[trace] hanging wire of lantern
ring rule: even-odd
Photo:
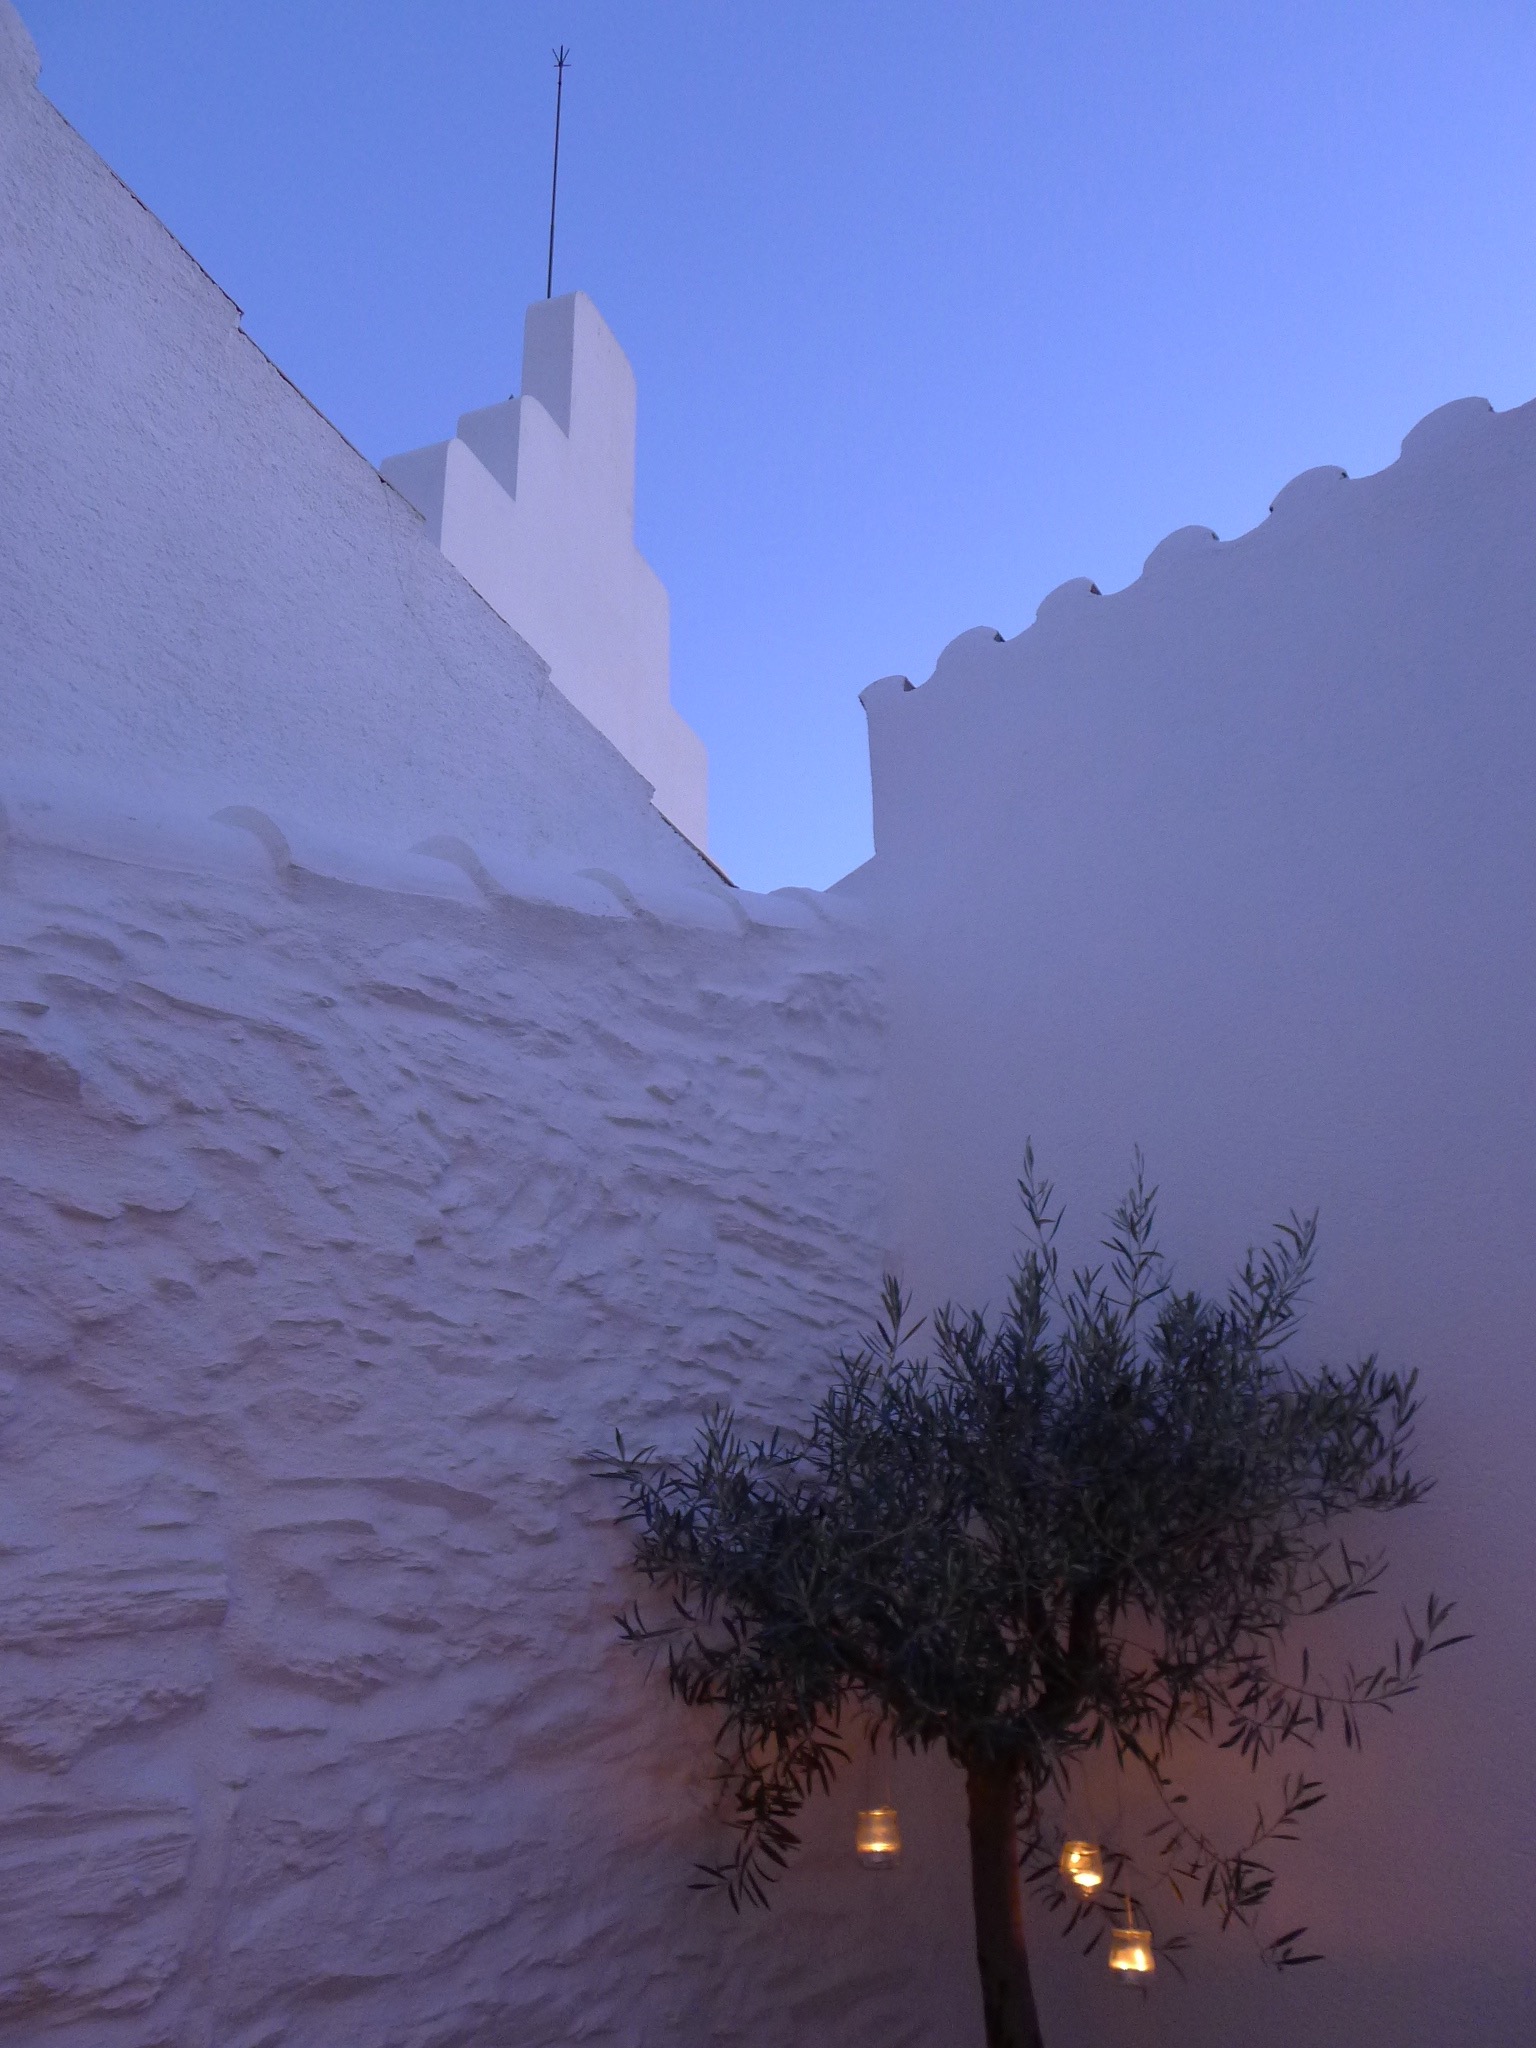
[[[1059,1862],[1059,1867],[1062,1877],[1083,1893],[1090,1894],[1102,1887],[1104,1879],[1102,1853],[1097,1844],[1080,1840],[1072,1840],[1065,1843]]]
[[[1156,1962],[1151,1931],[1135,1922],[1132,1899],[1126,1894],[1126,1924],[1111,1929],[1108,1968],[1128,1982],[1147,1977],[1156,1971]]]

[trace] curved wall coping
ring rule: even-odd
[[[1322,464],[1300,472],[1277,492],[1263,521],[1224,541],[1209,527],[1191,524],[1171,531],[1148,553],[1139,577],[1106,594],[1088,576],[1071,577],[1041,598],[1032,623],[1010,639],[990,627],[972,627],[945,644],[927,681],[918,686],[902,675],[878,679],[859,694],[871,717],[886,717],[897,700],[937,685],[941,693],[994,647],[1016,647],[1036,633],[1076,632],[1108,610],[1164,593],[1178,576],[1219,576],[1234,559],[1250,560],[1255,551],[1275,547],[1302,524],[1355,519],[1382,487],[1426,477],[1439,468],[1456,467],[1536,406],[1536,401],[1499,412],[1482,396],[1450,401],[1426,414],[1403,436],[1398,457],[1381,469],[1353,479],[1340,467]]]

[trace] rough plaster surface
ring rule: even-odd
[[[477,590],[547,661],[555,683],[652,784],[657,807],[700,848],[707,846],[707,759],[702,742],[670,703],[669,603],[666,590],[634,544],[636,388],[632,368],[589,297],[579,292],[532,304],[526,313],[521,396],[462,415],[454,439],[384,460],[380,472],[419,507],[430,536]]]
[[[881,1033],[880,983],[860,928],[798,898],[742,899],[728,922],[666,923],[643,907],[404,895],[272,865],[250,834],[206,828],[135,862],[60,843],[13,832],[0,893],[0,1228],[5,1302],[0,1379],[0,2039],[98,2044],[440,2044],[924,2042],[940,2038],[957,1970],[914,1984],[902,1953],[964,1954],[963,1918],[934,1911],[910,1873],[889,1886],[854,1869],[847,1811],[818,1817],[811,1854],[774,1917],[742,1920],[686,1889],[695,1859],[718,1851],[702,1735],[613,1640],[623,1542],[580,1454],[612,1433],[679,1443],[713,1397],[769,1408],[802,1396],[867,1315],[880,1261],[870,1105]],[[958,1813],[914,1781],[912,1828],[959,1852]]]
[[[846,1786],[765,1922],[684,1890],[692,1860],[718,1852],[702,1738],[611,1641],[624,1544],[578,1455],[613,1426],[674,1442],[716,1393],[781,1414],[861,1321],[889,1247],[921,1296],[995,1297],[1013,1242],[1012,1174],[1030,1133],[1075,1203],[1074,1249],[1144,1143],[1186,1279],[1209,1279],[1290,1203],[1322,1203],[1324,1265],[1311,1336],[1330,1355],[1370,1345],[1424,1370],[1437,1497],[1399,1537],[1401,1589],[1457,1593],[1479,1638],[1349,1767],[1287,1882],[1331,1960],[1281,1987],[1231,1949],[1142,2002],[1047,1940],[1038,1967],[1051,2044],[1527,2043],[1536,2032],[1528,1878],[1532,1384],[1533,693],[1536,416],[1465,404],[1423,421],[1381,477],[1301,476],[1250,536],[1171,535],[1124,593],[1067,585],[1015,642],[964,634],[920,691],[893,678],[869,691],[878,855],[827,899],[734,895],[654,813],[641,780],[573,710],[386,488],[239,334],[232,307],[37,96],[17,18],[0,2],[0,1143],[0,2040],[174,2048],[544,2048],[570,2041],[922,2048],[976,2041],[958,1789],[945,1767],[897,1774],[907,1859],[886,1879],[851,1869]],[[1097,1787],[1094,1831],[1133,1819]]]
[[[890,936],[893,1238],[913,1285],[995,1300],[1019,1219],[1013,1185],[1027,1136],[1071,1205],[1071,1251],[1085,1256],[1140,1142],[1165,1193],[1165,1229],[1186,1280],[1212,1282],[1289,1208],[1321,1208],[1320,1274],[1304,1345],[1333,1358],[1372,1349],[1424,1375],[1423,1463],[1441,1479],[1431,1505],[1393,1525],[1394,1594],[1454,1594],[1477,1639],[1434,1669],[1425,1693],[1374,1734],[1364,1762],[1329,1758],[1332,1798],[1291,1870],[1284,1925],[1307,1920],[1330,1958],[1277,2003],[1262,1976],[1160,1996],[1139,2038],[1195,2043],[1378,2040],[1435,2048],[1454,2041],[1536,2039],[1536,1977],[1528,1901],[1536,1635],[1524,1593],[1536,1551],[1530,1460],[1536,1437],[1536,1175],[1536,799],[1536,404],[1501,414],[1467,399],[1422,420],[1391,467],[1362,479],[1319,468],[1290,483],[1261,527],[1225,543],[1195,527],[1164,540],[1135,584],[1103,597],[1084,579],[1052,594],[1014,641],[977,629],[954,642],[922,688],[893,677],[869,689],[876,857],[834,893],[864,900]],[[1362,1646],[1391,1631],[1393,1599],[1355,1616]]]
[[[794,892],[763,900],[728,891],[650,804],[645,783],[569,704],[393,493],[239,334],[234,308],[35,93],[30,47],[0,1],[0,1292],[0,2038],[108,2048],[707,2042],[795,2045],[828,2029],[917,2044],[943,2025],[964,1972],[963,1892],[937,1912],[920,1875],[960,1847],[953,1783],[919,1772],[902,1792],[915,1866],[879,1882],[854,1870],[848,1802],[815,1817],[807,1858],[774,1918],[742,1921],[687,1889],[696,1859],[720,1853],[703,1739],[614,1640],[625,1544],[580,1454],[615,1428],[677,1442],[716,1395],[777,1412],[862,1324],[881,1258],[870,1101],[880,1048],[878,977],[859,927]],[[946,1947],[953,1963],[915,1997],[902,1957]]]

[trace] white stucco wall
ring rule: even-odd
[[[101,2048],[692,2042],[910,2048],[976,2040],[960,1796],[946,1765],[898,1776],[907,1860],[880,1880],[851,1867],[846,1786],[764,1920],[686,1890],[693,1859],[718,1853],[703,1737],[612,1640],[625,1544],[578,1454],[613,1428],[676,1443],[716,1394],[776,1417],[800,1402],[862,1319],[890,1248],[921,1297],[996,1298],[1014,1243],[1013,1177],[1028,1134],[1074,1204],[1076,1243],[1144,1144],[1185,1278],[1210,1279],[1290,1204],[1323,1206],[1323,1264],[1311,1339],[1423,1367],[1434,1503],[1393,1532],[1401,1590],[1455,1593],[1478,1638],[1331,1780],[1335,1797],[1285,1879],[1331,1960],[1279,1987],[1233,1944],[1140,2001],[1042,1932],[1038,1962],[1051,2043],[1525,2042],[1536,2030],[1526,1906],[1531,1510],[1533,677],[1536,415],[1464,404],[1424,421],[1378,478],[1300,477],[1250,536],[1173,535],[1125,593],[1067,586],[1016,641],[963,635],[920,691],[892,680],[869,693],[878,853],[829,898],[729,892],[652,807],[645,784],[380,480],[239,333],[235,309],[34,92],[29,47],[0,0],[0,1782],[0,2040]],[[516,408],[467,417],[449,451],[471,535],[506,520],[508,440],[570,462],[555,331]],[[664,611],[624,626],[653,675]]]
[[[656,816],[642,778],[550,684],[545,666],[427,541],[418,515],[316,412],[240,330],[236,308],[33,87],[36,59],[8,0],[0,0],[0,760],[11,780],[93,779],[109,804],[181,805],[194,788],[208,811],[237,803],[289,814],[348,839],[403,850],[434,834],[456,832],[527,858],[666,868],[687,882],[708,871]]]
[[[882,1256],[872,1103],[882,1035],[880,974],[862,925],[795,891],[763,899],[729,890],[652,806],[644,780],[549,683],[543,665],[432,545],[420,521],[239,333],[235,309],[33,91],[31,49],[0,4],[0,1253],[0,2040],[84,2048],[331,2048],[339,2041],[558,2048],[572,2041],[921,2044],[970,2003],[964,1888],[931,1889],[964,1849],[956,1787],[943,1771],[902,1781],[912,1867],[875,1881],[853,1865],[850,1787],[810,1821],[808,1853],[773,1917],[740,1919],[688,1888],[696,1861],[721,1853],[706,1738],[615,1638],[626,1541],[581,1454],[613,1431],[680,1444],[718,1396],[776,1418],[863,1324]]]
[[[275,869],[251,833],[190,825],[114,857],[57,812],[7,846],[0,917],[0,2041],[315,2048],[349,2042],[562,2048],[567,2042],[918,2045],[941,2039],[966,1972],[965,1892],[934,1902],[932,1872],[961,1853],[964,1818],[947,1775],[905,1786],[913,1865],[887,1881],[854,1866],[848,1799],[812,1815],[810,1850],[772,1915],[741,1918],[687,1888],[697,1861],[720,1853],[702,1720],[690,1720],[617,1642],[612,1614],[627,1592],[613,1498],[581,1464],[610,1434],[682,1444],[709,1399],[774,1413],[807,1397],[836,1345],[862,1326],[880,1264],[869,1102],[880,1042],[880,980],[860,929],[799,898],[697,899],[693,921],[596,885],[584,907],[480,896],[444,861],[440,896]]]
[[[486,600],[545,657],[556,685],[653,785],[655,805],[701,849],[707,846],[707,762],[703,744],[670,702],[669,608],[666,590],[634,545],[636,391],[631,366],[588,296],[576,293],[530,305],[525,318],[522,395],[461,416],[454,439],[384,461],[381,472],[420,508],[431,536]]]
[[[1289,1208],[1321,1207],[1320,1276],[1304,1345],[1332,1358],[1373,1350],[1424,1375],[1422,1460],[1441,1482],[1430,1504],[1384,1531],[1400,1563],[1387,1598],[1351,1618],[1362,1642],[1390,1635],[1398,1596],[1455,1595],[1476,1642],[1451,1653],[1360,1758],[1323,1758],[1331,1798],[1285,1869],[1284,1926],[1306,1920],[1330,1960],[1278,1990],[1237,1947],[1203,1957],[1187,1988],[1167,1979],[1134,2021],[1096,2010],[1092,1969],[1049,1947],[1047,1988],[1063,2044],[1118,2039],[1221,2048],[1221,2044],[1522,2042],[1536,2037],[1536,1965],[1528,1898],[1536,1632],[1525,1591],[1536,1555],[1531,1459],[1536,1437],[1536,1182],[1531,1165],[1536,1103],[1536,405],[1498,415],[1468,399],[1422,421],[1391,468],[1359,480],[1318,468],[1290,483],[1261,527],[1226,543],[1195,527],[1164,540],[1130,588],[1102,597],[1084,580],[1053,593],[1015,640],[978,630],[955,641],[921,689],[894,677],[868,690],[877,855],[839,890],[885,923],[891,967],[890,1127],[895,1244],[916,1289],[996,1301],[1017,1239],[1016,1175],[1027,1136],[1071,1206],[1071,1250],[1087,1256],[1139,1141],[1164,1191],[1165,1234],[1184,1281],[1212,1283]]]

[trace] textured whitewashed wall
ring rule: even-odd
[[[612,1641],[624,1543],[579,1454],[614,1425],[674,1442],[716,1393],[782,1413],[860,1322],[888,1246],[922,1296],[996,1297],[1013,1243],[1012,1173],[1031,1133],[1086,1221],[1145,1144],[1186,1278],[1210,1278],[1291,1202],[1323,1204],[1324,1262],[1312,1338],[1424,1367],[1436,1500],[1401,1537],[1400,1587],[1458,1593],[1478,1637],[1337,1782],[1290,1893],[1332,1959],[1279,1988],[1231,1949],[1143,2003],[1047,1940],[1039,1964],[1051,2043],[1527,2042],[1536,2032],[1529,1908],[1532,1503],[1536,780],[1536,416],[1465,404],[1425,421],[1379,478],[1299,477],[1251,536],[1172,535],[1125,593],[1068,585],[1015,642],[963,635],[928,686],[870,692],[878,855],[828,899],[730,893],[649,805],[646,787],[431,545],[420,522],[240,335],[232,307],[36,94],[17,17],[0,4],[0,1084],[0,2040],[152,2048],[728,2043],[904,2048],[975,2041],[959,1797],[944,1766],[900,1778],[907,1863],[880,1881],[851,1868],[847,1796],[821,1811],[773,1918],[742,1921],[684,1889],[692,1860],[717,1850],[702,1738]]]
[[[0,1370],[0,2040],[91,2048],[331,2048],[335,2042],[557,2048],[568,2042],[923,2043],[969,1994],[962,1887],[935,1910],[924,1873],[955,1867],[963,1836],[952,1782],[919,1772],[903,1791],[915,1865],[880,1881],[853,1866],[848,1802],[814,1817],[810,1852],[773,1918],[741,1921],[687,1888],[695,1860],[720,1853],[705,1739],[615,1639],[625,1543],[580,1455],[614,1429],[679,1443],[718,1395],[780,1413],[862,1325],[882,1259],[871,1105],[882,1013],[868,939],[808,899],[731,892],[650,804],[645,782],[552,686],[529,650],[430,544],[421,521],[240,334],[234,308],[34,91],[32,51],[0,0]]]
[[[1501,414],[1467,399],[1421,421],[1387,470],[1358,480],[1321,468],[1292,481],[1260,528],[1225,543],[1194,527],[1165,539],[1131,587],[1100,597],[1086,580],[1053,593],[1014,641],[980,629],[957,640],[919,690],[894,677],[868,690],[877,855],[838,891],[874,907],[890,935],[895,1242],[916,1287],[995,1300],[1017,1237],[1015,1177],[1029,1135],[1072,1206],[1072,1249],[1087,1254],[1139,1141],[1165,1191],[1166,1232],[1185,1281],[1219,1282],[1248,1244],[1291,1208],[1321,1207],[1320,1276],[1304,1345],[1334,1358],[1373,1349],[1424,1374],[1423,1460],[1442,1482],[1431,1503],[1387,1532],[1401,1563],[1392,1594],[1455,1594],[1477,1641],[1451,1654],[1359,1760],[1330,1760],[1331,1800],[1290,1869],[1284,1926],[1306,1919],[1330,1959],[1280,1995],[1246,1958],[1206,1959],[1186,1992],[1170,1982],[1123,2037],[1183,2044],[1522,2041],[1536,2039],[1536,1953],[1530,1911],[1536,1629],[1526,1592],[1536,1558],[1536,1262],[1536,404]],[[1394,1599],[1356,1616],[1361,1643],[1391,1633]],[[1075,2004],[1077,1978],[1053,1955],[1050,1995]]]
[[[881,1025],[879,981],[859,928],[798,897],[751,898],[671,924],[594,883],[586,906],[456,893],[412,894],[273,868],[253,836],[209,827],[143,842],[132,860],[62,843],[58,816],[11,837],[0,898],[0,2040],[90,2044],[424,2044],[908,2043],[964,2037],[969,2013],[960,1808],[948,1775],[908,1774],[909,1870],[876,1880],[854,1867],[847,1802],[813,1816],[811,1849],[772,1916],[742,1919],[687,1889],[693,1864],[726,1840],[711,1810],[704,1733],[615,1641],[623,1543],[581,1453],[612,1435],[680,1443],[716,1396],[775,1410],[819,1381],[831,1350],[863,1326],[879,1267],[879,1187],[869,1137]]]

